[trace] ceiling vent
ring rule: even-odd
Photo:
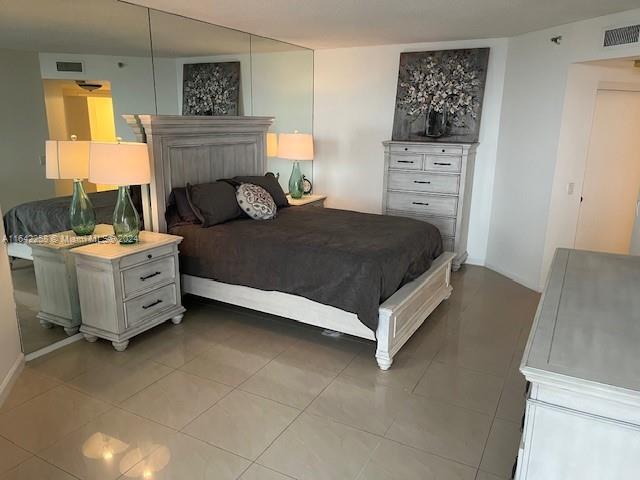
[[[640,24],[636,25],[614,28],[605,30],[604,35],[603,47],[610,47],[636,45],[640,44]]]
[[[58,61],[60,62],[56,62],[56,68],[58,72],[66,72],[81,73],[84,71],[82,62],[62,62]]]

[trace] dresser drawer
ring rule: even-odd
[[[417,145],[413,144],[391,144],[389,147],[389,151],[392,153],[415,153],[422,154],[426,152],[425,146],[420,144]]]
[[[427,154],[438,155],[442,154],[445,155],[462,155],[463,151],[462,146],[456,145],[428,145],[423,148],[422,151]]]
[[[434,193],[457,194],[459,190],[459,185],[460,177],[457,175],[444,175],[432,173],[415,172],[395,172],[391,171],[389,174],[387,188],[391,190],[398,190],[424,192]]]
[[[170,281],[175,279],[175,256],[171,255],[157,260],[153,260],[131,268],[122,272],[124,297],[127,298],[136,293]]]
[[[420,154],[395,154],[391,153],[389,157],[389,168],[400,169],[421,170],[423,163],[423,156]]]
[[[163,311],[177,306],[177,293],[175,284],[171,284],[125,302],[125,316],[126,328],[130,328]]]
[[[426,170],[449,172],[454,172],[456,173],[461,171],[462,158],[457,156],[441,156],[429,155],[425,157],[424,168]]]
[[[425,215],[456,216],[458,197],[403,193],[397,192],[388,192],[387,203],[387,208],[391,210],[411,212]]]
[[[174,252],[175,245],[165,245],[154,249],[132,254],[121,258],[120,263],[120,268],[122,269],[145,262],[149,261],[149,260],[163,256],[168,255]]]
[[[455,235],[456,219],[455,217],[435,217],[396,211],[392,210],[387,210],[388,215],[405,217],[414,219],[432,224],[440,231],[441,235],[451,236]]]

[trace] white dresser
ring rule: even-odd
[[[477,144],[454,144],[387,141],[383,143],[385,150],[385,163],[383,205],[382,210],[385,214],[410,217],[428,222],[436,226],[440,231],[443,239],[445,251],[455,252],[456,256],[453,262],[453,269],[457,270],[467,257],[467,241],[475,156]]]
[[[638,478],[640,470],[640,257],[606,254],[564,249],[559,249],[556,253],[548,281],[526,347],[520,369],[530,383],[528,394],[522,440],[520,446],[516,475],[517,480],[618,480]]]

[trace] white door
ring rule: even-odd
[[[575,248],[589,250],[625,254],[629,254],[632,234],[636,220],[637,204],[640,185],[640,92],[604,90],[599,90],[597,96],[593,124],[582,191],[582,200],[576,233]]]

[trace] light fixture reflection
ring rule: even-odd
[[[160,445],[152,445],[153,452],[148,457],[141,461],[139,461],[143,455],[139,448],[128,452],[122,460],[120,466],[120,471],[124,473],[126,477],[133,478],[140,478],[145,480],[154,479],[154,474],[162,470],[168,465],[171,458],[171,453],[168,447]],[[129,467],[135,462],[133,468]]]
[[[96,432],[89,437],[84,443],[82,448],[82,452],[85,457],[92,459],[101,459],[108,462],[112,460],[114,456],[119,454],[127,450],[129,446],[128,444],[116,438],[101,432]]]

